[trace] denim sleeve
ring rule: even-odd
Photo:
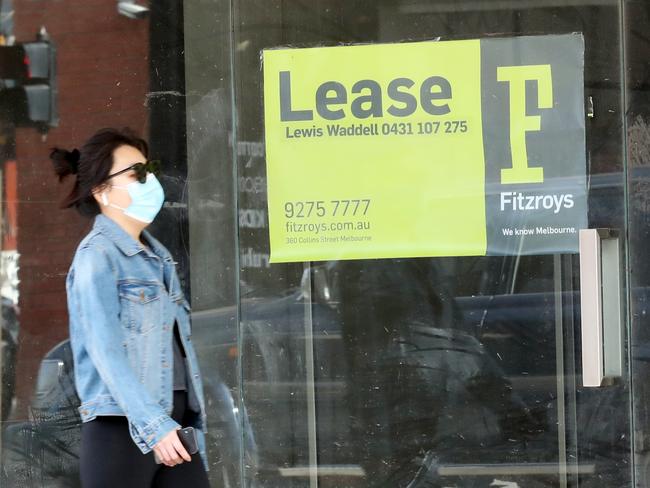
[[[103,250],[88,247],[79,250],[75,259],[74,272],[70,291],[74,296],[80,327],[88,354],[111,394],[124,412],[147,447],[151,448],[173,429],[180,427],[151,396],[139,381],[129,362],[123,345],[125,340],[120,321],[120,304],[116,276],[108,256]]]

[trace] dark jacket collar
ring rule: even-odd
[[[112,240],[119,249],[127,256],[132,256],[140,252],[146,252],[146,249],[143,247],[117,223],[105,215],[100,213],[95,218],[93,229],[103,234]],[[142,233],[145,241],[149,244],[154,254],[165,260],[171,260],[171,257],[165,247],[146,230],[143,230]]]

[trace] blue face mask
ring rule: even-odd
[[[118,186],[114,185],[111,187],[128,191],[131,198],[131,203],[128,207],[124,208],[109,202],[105,191],[101,196],[103,204],[109,206],[122,210],[124,214],[145,223],[151,223],[162,207],[164,200],[164,191],[158,180],[153,174],[149,173],[144,184],[136,181],[132,182],[125,186]]]

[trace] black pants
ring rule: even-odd
[[[179,488],[183,487],[206,488],[210,486],[204,466],[198,452],[191,456],[193,460],[171,467],[155,463],[153,451],[143,454],[133,441],[129,433],[127,419],[123,416],[98,416],[93,420],[81,424],[81,440],[80,471],[82,488]],[[187,391],[174,391],[174,403],[172,418],[182,426],[186,426],[191,411],[187,409]]]

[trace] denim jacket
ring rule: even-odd
[[[100,415],[127,415],[131,437],[143,453],[148,453],[168,432],[180,426],[170,417],[173,407],[173,324],[177,320],[182,344],[186,352],[189,383],[188,391],[201,408],[194,423],[200,452],[206,471],[208,467],[205,445],[206,418],[202,381],[195,352],[191,340],[189,306],[183,295],[173,260],[168,250],[144,229],[143,238],[153,252],[143,247],[115,222],[101,213],[95,217],[93,228],[78,246],[67,276],[66,284],[70,322],[70,339],[74,362],[76,388],[81,402],[79,409],[82,422],[87,422]]]

